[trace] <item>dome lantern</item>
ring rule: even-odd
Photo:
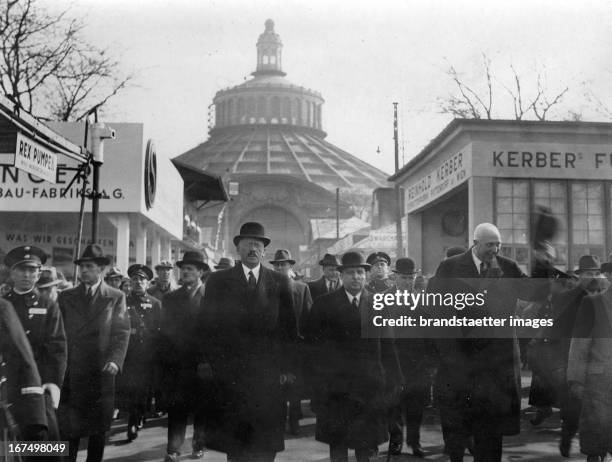
[[[277,75],[284,76],[287,74],[282,71],[282,43],[279,35],[274,30],[274,21],[268,18],[265,22],[265,31],[259,37],[257,43],[257,64],[256,71],[252,73],[253,76],[266,75]]]

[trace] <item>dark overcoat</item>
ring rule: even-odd
[[[118,402],[123,406],[127,406],[135,400],[140,403],[145,404],[149,395],[152,391],[156,381],[156,370],[154,366],[156,348],[159,344],[161,321],[161,302],[149,294],[140,296],[132,293],[125,298],[130,322],[130,338],[122,372],[117,379]]]
[[[206,312],[200,323],[200,331],[207,333],[201,336],[203,354],[213,370],[213,381],[216,392],[207,417],[207,447],[227,453],[246,451],[251,453],[276,452],[284,449],[285,402],[280,383],[280,375],[290,372],[295,373],[295,348],[297,336],[297,327],[289,281],[286,276],[261,266],[255,293],[250,292],[242,265],[238,265],[232,268],[212,273],[207,281],[204,302]]]
[[[102,281],[92,300],[88,302],[84,284],[61,292],[58,300],[64,321],[68,345],[68,365],[62,391],[58,416],[63,437],[68,438],[82,437],[107,431],[110,427],[114,407],[115,389],[115,377],[101,371],[106,363],[112,362],[122,369],[130,335],[130,326],[125,303],[125,295],[122,291],[112,288]]]
[[[183,286],[165,295],[162,301],[161,322],[158,358],[160,381],[160,408],[165,410],[174,409],[182,409],[193,412],[195,404],[203,397],[202,383],[197,375],[197,367],[199,360],[199,337],[203,334],[197,330],[197,322],[204,308],[204,285],[201,286],[192,293]]]
[[[467,338],[445,339],[436,342],[439,355],[439,366],[437,378],[437,398],[450,419],[450,424],[462,430],[468,429],[476,422],[487,425],[494,431],[506,435],[518,434],[520,427],[520,357],[517,338],[507,331],[508,338]],[[504,311],[508,316],[514,314],[517,298],[530,300],[538,295],[534,286],[513,260],[497,255],[498,273],[492,278],[484,278],[489,292],[485,306],[475,309],[471,307],[454,314],[470,316],[470,311],[479,316],[493,310],[497,312]],[[428,290],[439,293],[479,293],[483,288],[476,282],[481,278],[470,251],[442,261]],[[469,337],[469,332],[463,331],[464,336]],[[510,281],[515,279],[523,281]]]
[[[580,418],[580,444],[581,452],[588,455],[601,455],[612,451],[612,290],[609,289],[598,295],[584,297],[577,316],[569,353],[567,376],[568,382],[577,382],[585,387],[582,399],[582,410]]]
[[[351,305],[345,290],[342,288],[332,293],[318,298],[313,305],[307,332],[307,337],[311,349],[314,378],[314,393],[312,407],[317,416],[315,439],[328,444],[345,444],[351,448],[372,448],[388,439],[387,416],[388,401],[386,392],[394,384],[400,384],[402,380],[396,353],[391,341],[378,338],[362,338],[362,322],[369,319],[368,312],[371,308],[371,295],[364,289],[361,294],[358,311]]]
[[[47,423],[45,412],[45,402],[40,377],[33,353],[22,326],[11,304],[0,297],[0,355],[2,359],[0,367],[0,381],[0,398],[6,400],[10,405],[9,409],[15,419],[17,424],[22,430],[28,426],[39,426],[46,427]],[[0,410],[0,430],[3,425],[5,417]]]
[[[325,276],[321,276],[320,278],[314,281],[308,282],[309,288],[313,302],[318,298],[323,295],[325,295],[329,293],[327,288]]]

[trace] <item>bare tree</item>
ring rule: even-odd
[[[68,9],[54,15],[38,7],[36,0],[0,0],[0,88],[17,106],[42,117],[64,120],[78,119],[91,107],[103,105],[113,96],[126,87],[134,76],[129,75],[118,77],[118,62],[104,50],[100,50],[86,42],[82,36],[84,25],[79,19],[69,18]]]
[[[551,109],[561,104],[569,89],[568,85],[558,92],[551,92],[547,87],[545,81],[545,72],[539,71],[533,85],[525,78],[521,76],[513,64],[510,65],[512,84],[507,86],[499,76],[493,76],[491,61],[484,52],[482,56],[484,69],[483,73],[484,83],[480,85],[485,89],[479,91],[462,76],[450,62],[446,73],[455,85],[456,92],[448,97],[437,99],[442,112],[451,114],[456,117],[481,119],[482,118],[490,119],[494,118],[493,109],[494,101],[497,108],[504,107],[504,103],[496,90],[496,83],[502,86],[510,97],[512,105],[514,119],[519,120],[529,117],[539,120],[546,120]]]

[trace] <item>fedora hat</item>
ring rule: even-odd
[[[186,251],[183,256],[183,259],[176,262],[176,266],[180,268],[185,264],[192,264],[197,266],[201,269],[206,270],[210,269],[209,265],[204,261],[204,257],[202,253],[197,251]]]
[[[272,264],[280,262],[288,262],[292,265],[294,265],[296,261],[292,259],[290,251],[285,249],[280,249],[275,252],[274,259],[269,261]]]
[[[54,267],[42,267],[41,271],[41,275],[40,279],[36,283],[37,288],[41,289],[42,288],[46,288],[62,284],[62,280],[58,278],[57,269]]]
[[[232,268],[234,265],[232,259],[225,257],[221,257],[219,260],[218,264],[214,265],[214,269],[217,270]]]
[[[411,275],[416,273],[415,268],[415,262],[410,258],[398,258],[395,264],[395,269],[391,269],[395,273]]]
[[[262,241],[265,248],[271,242],[269,238],[265,236],[265,232],[264,227],[260,223],[254,222],[247,222],[241,226],[239,234],[233,238],[233,243],[237,246],[239,241],[245,238],[249,238],[256,239]]]
[[[380,261],[386,262],[388,266],[389,265],[391,264],[391,259],[389,255],[387,253],[383,252],[375,252],[370,254],[367,258],[366,262],[371,265],[373,265]]]
[[[3,262],[11,269],[18,265],[22,265],[40,267],[46,262],[47,256],[43,250],[34,246],[21,246],[15,248],[8,252]]]
[[[171,269],[174,268],[174,264],[170,261],[165,260],[161,261],[153,268],[156,270],[160,269],[165,268]]]
[[[582,272],[587,271],[600,271],[601,265],[600,261],[598,257],[594,255],[582,255],[579,260],[578,267],[574,273],[579,274]]]
[[[121,278],[125,277],[121,270],[118,266],[114,266],[105,274],[105,279]]]
[[[101,266],[106,266],[110,264],[110,260],[104,253],[102,247],[96,244],[88,244],[84,250],[80,258],[73,262],[78,265],[85,262],[92,261],[97,264]]]
[[[141,264],[133,264],[128,268],[127,273],[130,278],[135,277],[133,276],[139,275],[150,281],[153,277],[153,272],[148,266]]]
[[[326,253],[323,258],[319,261],[319,265],[324,266],[340,266],[340,262],[336,256],[332,254]]]
[[[349,268],[358,267],[364,268],[368,272],[372,266],[366,262],[363,254],[359,252],[346,252],[342,257],[341,264],[338,268],[339,272]]]

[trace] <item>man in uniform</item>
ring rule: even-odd
[[[155,350],[158,344],[161,321],[161,304],[159,300],[147,294],[148,283],[153,277],[153,272],[147,266],[140,264],[134,264],[129,267],[127,272],[131,280],[131,291],[126,299],[126,303],[130,324],[130,339],[122,373],[119,379],[118,390],[120,406],[124,407],[128,413],[128,425],[127,434],[128,442],[136,439],[138,435],[138,429],[142,426],[147,406],[151,402],[156,381],[154,364]]]
[[[102,279],[104,269],[110,262],[99,245],[86,246],[81,257],[74,262],[79,266],[81,285],[64,291],[59,294],[59,303],[65,323],[68,345],[68,365],[58,413],[62,438],[70,442],[69,460],[76,461],[80,437],[88,437],[87,462],[100,462],[103,458],[106,434],[110,427],[114,408],[115,390],[115,377],[122,368],[130,335],[130,326],[125,303],[125,293],[109,286]]]
[[[321,264],[323,273],[322,277],[314,281],[308,283],[308,284],[313,302],[320,296],[337,290],[341,285],[340,275],[338,271],[338,267],[340,264],[337,257],[331,254],[325,254],[322,260],[318,261],[320,266]]]
[[[63,382],[66,369],[67,353],[66,337],[61,313],[57,303],[40,297],[36,284],[40,277],[41,267],[46,262],[46,255],[42,249],[32,246],[21,246],[10,251],[6,256],[4,262],[11,270],[11,278],[13,282],[13,288],[5,297],[13,305],[30,342],[42,381],[42,386],[45,392],[48,436],[51,441],[58,441],[60,437],[56,414],[60,401],[60,392]]]
[[[168,412],[168,440],[165,462],[176,462],[180,455],[180,451],[184,442],[189,415],[193,414],[194,435],[192,442],[192,458],[202,458],[205,450],[204,417],[203,407],[200,402],[206,396],[197,372],[199,346],[198,337],[204,334],[196,329],[196,323],[203,309],[204,287],[201,278],[204,271],[208,267],[201,252],[195,251],[186,251],[182,260],[176,262],[180,270],[180,278],[183,283],[181,287],[165,295],[162,301],[162,319],[159,350],[160,371],[162,375],[160,384],[161,400],[161,407]]]
[[[292,279],[291,274],[293,273],[292,269],[295,262],[292,258],[289,250],[283,249],[278,249],[275,254],[274,259],[270,262],[276,271],[288,277],[293,298],[293,306],[297,323],[298,334],[301,339],[302,327],[310,311],[312,301],[309,289],[305,283]],[[301,401],[303,382],[302,358],[299,358],[299,363],[296,370],[296,383],[286,386],[289,403],[289,432],[296,437],[299,433],[299,421],[302,417],[301,405]]]
[[[217,393],[210,401],[210,411],[207,417],[209,447],[226,453],[230,462],[272,462],[277,452],[284,450],[286,403],[281,386],[295,381],[295,346],[297,339],[297,327],[289,279],[284,275],[264,267],[261,263],[270,240],[265,234],[264,227],[255,221],[241,225],[240,234],[234,237],[234,243],[240,256],[240,263],[230,269],[212,273],[208,281],[205,294],[205,314],[200,323],[203,359],[199,369],[202,376],[211,380]]]
[[[403,443],[403,426],[406,425],[406,441],[415,456],[420,457],[424,456],[423,450],[420,444],[420,429],[423,418],[423,413],[429,397],[429,381],[430,375],[426,342],[422,339],[415,338],[411,339],[396,339],[395,342],[401,367],[406,381],[399,405],[390,407],[389,414],[389,433],[390,437],[389,452],[393,455],[400,455]],[[414,284],[417,273],[414,261],[410,258],[398,258],[393,270],[395,274],[395,286],[389,289],[387,293],[404,292],[411,292],[415,290]]]
[[[389,288],[393,287],[393,283],[389,278],[389,270],[391,263],[391,259],[389,255],[384,252],[374,252],[369,255],[366,261],[371,266],[369,282],[366,287],[370,293],[379,293],[387,291]]]
[[[47,419],[45,413],[45,401],[40,377],[33,353],[20,321],[10,302],[0,298],[0,441],[3,440],[5,432],[9,440],[18,441],[43,441],[47,439]],[[37,456],[25,460],[38,460]]]
[[[151,283],[148,292],[152,296],[160,301],[162,301],[165,294],[177,289],[178,285],[173,282],[172,277],[172,272],[174,265],[169,261],[162,261],[154,267],[157,275],[156,279]]]

